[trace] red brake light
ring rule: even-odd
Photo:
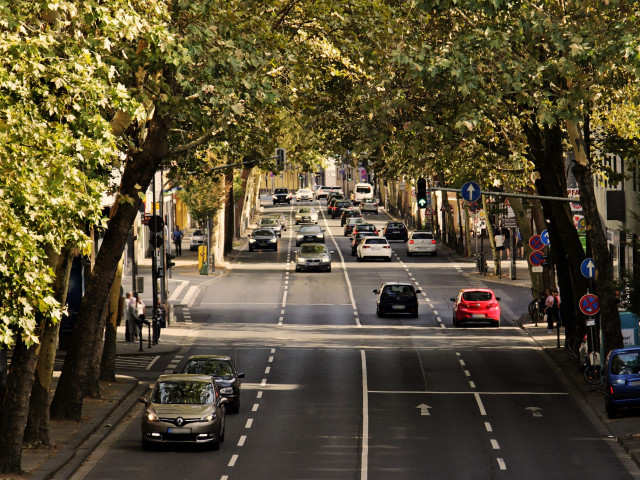
[[[409,241],[409,244],[414,244],[414,240],[413,239]]]
[[[383,248],[389,249],[391,247],[388,245],[384,245]]]
[[[431,244],[436,244],[436,240],[434,238],[431,242]]]
[[[371,248],[371,247],[367,245],[363,245],[362,249],[363,247],[363,249],[366,248]]]

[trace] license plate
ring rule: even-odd
[[[486,317],[486,315],[482,314],[472,314],[471,317],[473,319],[485,319]]]
[[[168,433],[175,434],[190,434],[192,433],[192,429],[188,427],[169,427],[168,429]]]
[[[404,310],[405,308],[405,306],[403,305],[392,305],[392,309],[397,310]]]

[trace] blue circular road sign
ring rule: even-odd
[[[545,229],[540,235],[541,240],[544,245],[550,245],[549,233],[548,230]]]
[[[532,250],[537,251],[542,250],[544,247],[544,243],[543,243],[540,235],[533,235],[529,240],[529,246],[530,246]]]
[[[594,278],[596,269],[594,263],[593,258],[586,258],[581,264],[581,272],[583,276],[589,279]]]
[[[543,253],[540,251],[535,251],[530,254],[529,261],[531,265],[538,266],[542,265],[544,259],[543,257]]]
[[[461,191],[461,195],[463,199],[469,202],[473,202],[477,201],[480,197],[481,193],[480,187],[477,183],[473,182],[467,182],[462,186]]]

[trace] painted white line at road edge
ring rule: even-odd
[[[364,350],[361,350],[362,376],[362,393],[363,413],[362,436],[361,467],[361,471],[360,480],[367,480],[368,476],[368,444],[369,430],[368,407],[368,389],[367,374],[366,355]]]

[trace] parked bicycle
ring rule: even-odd
[[[530,321],[536,326],[543,321],[544,311],[544,295],[542,294],[535,295],[535,294],[532,288],[532,292],[535,298],[529,303],[528,308],[528,312],[530,317]]]
[[[586,382],[592,385],[597,385],[601,384],[602,378],[602,366],[599,353],[591,348],[588,341],[588,338],[585,334],[584,340],[580,348],[580,363],[581,367],[584,366],[583,371],[583,375]]]
[[[476,255],[476,267],[479,273],[485,275],[486,277],[487,271],[487,264],[484,253],[480,251],[480,253]]]

